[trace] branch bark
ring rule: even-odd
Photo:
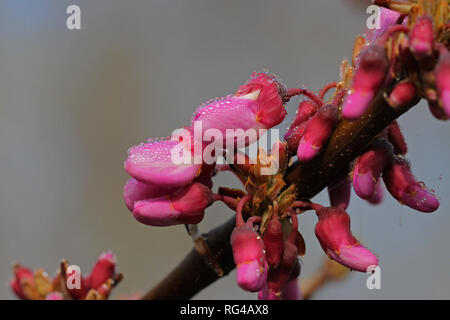
[[[285,176],[285,181],[289,184],[296,184],[297,194],[298,199],[310,199],[322,190],[358,156],[364,151],[370,143],[380,132],[401,115],[420,101],[419,97],[408,106],[401,109],[394,109],[389,106],[383,96],[383,92],[380,92],[367,113],[357,121],[352,122],[342,119],[337,126],[326,148],[319,157],[308,163],[304,164],[297,162],[291,166]],[[141,298],[145,299],[189,299],[206,287],[220,278],[196,251],[192,250],[176,268],[165,278]],[[207,244],[226,275],[235,268],[230,241],[230,236],[235,224],[235,219],[233,218],[222,225],[214,229],[205,235]]]

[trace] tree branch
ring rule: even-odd
[[[358,156],[362,153],[376,136],[392,122],[420,101],[419,97],[408,106],[401,109],[392,109],[383,98],[384,89],[374,100],[370,109],[363,117],[356,121],[352,122],[342,119],[337,126],[325,150],[315,159],[309,163],[303,164],[296,162],[288,170],[285,179],[288,184],[296,184],[298,199],[310,199],[322,190]],[[144,299],[189,299],[216,280],[220,278],[198,253],[193,249],[175,269],[165,278],[141,298]],[[235,219],[233,218],[222,225],[210,231],[205,237],[211,252],[217,260],[226,275],[235,268],[230,241],[230,236],[235,224]]]

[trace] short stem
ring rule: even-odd
[[[337,83],[335,82],[330,82],[321,89],[318,95],[318,98],[322,100],[323,100],[324,97],[329,90],[336,87],[337,85]]]
[[[236,226],[243,225],[244,223],[242,212],[242,210],[244,206],[252,197],[252,195],[248,194],[241,199],[240,200],[237,206],[236,211]]]
[[[303,95],[309,98],[315,103],[319,106],[322,106],[324,102],[311,91],[307,89],[297,88],[290,88],[292,89],[288,89],[288,94],[289,98],[299,95]]]
[[[232,197],[223,195],[214,193],[213,196],[214,201],[221,201],[226,204],[229,205],[233,206],[236,205],[237,199],[236,199]]]

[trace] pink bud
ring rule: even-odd
[[[350,217],[345,211],[339,208],[329,208],[323,207],[316,211],[319,221],[315,228],[315,233],[323,249],[330,258],[351,269],[364,272],[371,266],[378,265],[378,259],[368,250],[360,245],[356,238],[351,234],[350,227]]]
[[[283,252],[283,234],[282,225],[278,217],[277,213],[272,216],[272,217],[265,231],[263,236],[263,240],[266,252],[266,260],[269,266],[276,268],[280,262]]]
[[[291,214],[292,224],[292,228],[289,236],[284,243],[284,248],[282,258],[279,265],[276,269],[272,268],[269,271],[267,281],[268,299],[281,299],[282,290],[291,278],[296,278],[300,272],[297,256],[298,252],[297,246],[295,244],[298,226],[298,222],[296,214],[294,212]]]
[[[309,120],[299,144],[297,151],[298,160],[306,162],[310,160],[318,154],[322,147],[328,140],[333,132],[337,117],[337,110],[335,106],[331,105],[327,105],[319,109],[313,117]]]
[[[63,300],[63,296],[62,295],[60,292],[52,292],[50,293],[46,296],[45,300]]]
[[[389,125],[387,133],[388,133],[388,137],[389,141],[393,145],[395,154],[405,155],[407,152],[407,145],[405,140],[398,123],[399,122],[395,121],[390,125]]]
[[[303,100],[299,105],[296,116],[291,126],[296,126],[310,119],[316,112],[319,108],[320,106],[310,100]]]
[[[400,158],[395,158],[393,163],[386,168],[383,173],[383,179],[388,190],[395,199],[404,204],[416,210],[427,213],[437,210],[439,206],[439,201],[432,192],[428,191],[423,183],[417,181],[411,171],[409,163],[405,160]]]
[[[233,251],[234,260],[237,268],[237,282],[240,287],[246,291],[255,292],[260,290],[266,282],[268,265],[267,264],[264,257],[264,244],[262,240],[250,224],[246,223],[235,228],[231,236],[231,244]]]
[[[389,65],[384,47],[377,45],[371,45],[362,52],[352,81],[351,92],[346,99],[342,111],[343,117],[350,120],[355,120],[362,116],[366,112],[375,96],[385,80],[388,70]]]
[[[335,181],[328,186],[328,192],[331,206],[340,208],[345,210],[348,206],[350,201],[351,191],[351,180],[346,176]]]
[[[417,90],[415,86],[412,81],[407,80],[397,83],[388,97],[388,102],[391,107],[395,108],[399,108],[404,107],[408,105],[416,98]]]
[[[286,89],[275,76],[264,73],[255,73],[252,74],[250,81],[238,88],[236,95],[241,97],[252,94],[259,91],[257,98],[258,106],[256,112],[256,117],[257,121],[263,124],[267,129],[277,125],[282,122],[286,115],[286,111],[283,104],[286,100],[286,96],[287,94]]]
[[[128,174],[139,181],[167,187],[179,187],[184,186],[192,182],[196,176],[200,173],[201,164],[176,164],[172,155],[172,149],[176,150],[185,148],[182,142],[171,140],[152,142],[138,145],[131,148],[128,152],[128,157],[124,165]],[[185,152],[190,152],[190,150],[185,150]]]
[[[291,157],[297,153],[298,146],[301,139],[307,126],[308,122],[304,122],[300,124],[292,127],[292,125],[286,132],[284,138],[287,144],[288,153]]]
[[[26,300],[30,299],[28,298],[24,292],[22,288],[23,285],[26,281],[30,284],[34,284],[34,277],[33,272],[29,269],[25,267],[19,266],[21,265],[16,265],[14,268],[14,276],[10,281],[10,287],[19,299]]]
[[[436,84],[438,92],[441,105],[447,117],[450,117],[450,52],[447,50],[441,50],[438,62],[435,69],[436,75]]]
[[[427,15],[419,17],[415,22],[409,33],[410,43],[410,49],[416,57],[421,58],[432,55],[433,50],[434,34],[433,25],[433,21],[431,17]]]
[[[98,259],[91,272],[89,276],[90,288],[97,289],[104,283],[109,279],[113,278],[116,273],[116,258],[114,254],[110,251],[106,251],[101,254]]]
[[[368,199],[371,198],[375,190],[375,186],[382,172],[392,159],[392,151],[384,144],[380,143],[375,145],[368,151],[358,158],[354,167],[353,174],[353,183],[354,189],[358,196],[364,199]]]
[[[194,183],[162,197],[146,199],[135,202],[133,209],[133,214],[138,221],[144,224],[155,226],[168,226],[178,224],[196,224],[200,222],[204,215],[204,209],[212,203],[212,194],[210,189],[202,184],[198,183]]]

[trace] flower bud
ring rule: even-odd
[[[264,257],[264,244],[259,235],[255,231],[252,226],[247,223],[235,228],[231,236],[231,244],[233,251],[233,255],[237,270],[237,282],[240,287],[246,291],[255,292],[260,290],[266,282],[268,265],[267,264]]]
[[[210,129],[218,130],[226,139],[227,130],[243,130],[244,132],[250,129],[257,130],[256,134],[252,136],[244,134],[245,140],[239,139],[242,137],[235,137],[237,143],[247,145],[256,141],[259,137],[261,129],[268,129],[282,122],[286,115],[286,111],[283,104],[284,100],[283,98],[286,94],[285,89],[275,78],[263,73],[254,73],[249,81],[238,89],[236,95],[224,97],[208,103],[199,107],[195,113],[190,127],[194,128],[196,122],[201,123],[203,138],[203,133]]]
[[[386,168],[383,173],[383,179],[388,190],[392,196],[400,202],[416,210],[427,213],[437,210],[439,206],[439,201],[433,193],[427,190],[423,183],[417,181],[411,171],[409,163],[405,160],[400,158],[395,158],[393,163]]]
[[[194,183],[162,197],[146,199],[135,202],[133,209],[133,214],[138,221],[144,224],[155,226],[168,226],[178,224],[196,224],[200,222],[204,215],[204,209],[212,203],[212,194],[209,188],[200,183]]]
[[[286,97],[287,94],[286,89],[275,76],[264,73],[259,73],[255,72],[252,75],[250,80],[239,88],[235,96],[241,97],[258,92],[257,99],[258,106],[256,112],[256,117],[257,121],[263,124],[267,129],[277,125],[283,121],[287,113],[284,107],[283,103],[287,100]]]
[[[324,251],[330,258],[343,265],[351,269],[363,272],[366,272],[370,266],[378,265],[378,259],[368,250],[359,244],[356,238],[351,234],[350,227],[350,217],[345,211],[339,208],[329,208],[323,207],[316,211],[319,220],[315,228],[315,233]]]
[[[301,139],[307,126],[308,122],[307,121],[295,126],[291,126],[286,132],[284,138],[287,144],[288,153],[291,157],[297,153],[298,146]]]
[[[283,252],[283,234],[282,225],[278,218],[278,214],[274,214],[268,224],[263,236],[263,240],[266,253],[265,257],[267,262],[270,267],[275,268],[279,266]]]
[[[447,50],[442,50],[437,64],[435,69],[436,75],[436,84],[438,92],[441,105],[447,117],[450,117],[450,52]]]
[[[10,287],[19,299],[26,300],[31,299],[24,290],[24,285],[33,286],[34,282],[34,277],[33,273],[30,269],[21,266],[17,264],[14,267],[14,277],[10,281]]]
[[[334,129],[337,118],[337,110],[335,106],[331,105],[327,105],[319,109],[313,117],[309,120],[299,144],[297,151],[298,160],[306,162],[310,160],[318,154],[322,147],[329,139]]]
[[[310,100],[303,100],[299,105],[296,116],[291,126],[296,126],[308,120],[316,113],[320,106],[317,105],[317,104]]]
[[[358,196],[363,199],[367,199],[371,198],[375,190],[375,186],[382,172],[392,159],[392,151],[384,144],[380,143],[375,145],[368,151],[358,158],[353,170],[353,183],[354,189]]]
[[[328,192],[331,206],[340,208],[345,210],[348,206],[350,201],[351,191],[351,180],[346,176],[342,178],[335,181],[328,186]]]
[[[368,109],[374,97],[382,85],[386,77],[388,71],[389,65],[384,47],[377,45],[371,45],[362,52],[352,81],[351,92],[345,100],[342,111],[342,116],[349,120],[355,120],[362,116]]]
[[[433,25],[433,21],[431,17],[427,15],[425,15],[418,18],[415,23],[411,29],[409,34],[410,44],[410,49],[417,58],[423,58],[431,55],[433,51],[434,34]]]
[[[417,92],[416,87],[411,80],[407,80],[397,83],[388,97],[388,102],[391,107],[396,108],[400,108],[404,107],[408,105],[415,99]]]
[[[200,174],[201,164],[191,164],[177,163],[180,159],[175,159],[172,154],[175,151],[185,152],[190,155],[191,150],[184,150],[184,143],[173,140],[165,140],[137,145],[129,149],[128,153],[128,157],[124,165],[128,174],[137,180],[147,183],[167,187],[179,187],[184,186],[190,183]]]
[[[390,126],[389,124],[388,130],[387,130],[389,142],[393,145],[395,154],[405,155],[407,152],[407,145],[404,137],[397,121],[394,121]]]
[[[97,289],[109,279],[114,277],[116,273],[116,258],[114,254],[110,251],[106,251],[101,254],[98,259],[91,272],[89,276],[90,288]]]

